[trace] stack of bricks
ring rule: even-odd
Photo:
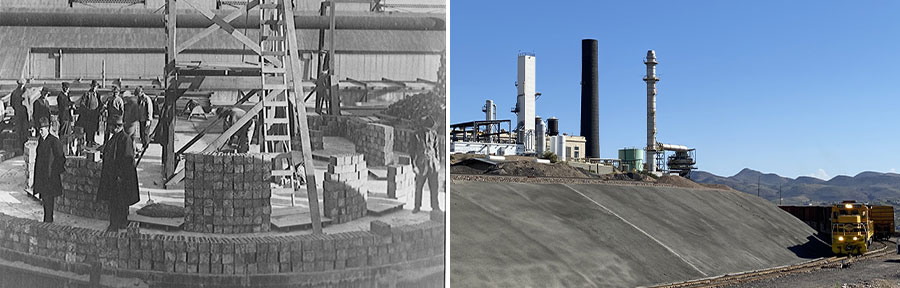
[[[67,156],[64,173],[61,175],[62,185],[64,190],[61,196],[56,197],[54,210],[63,213],[97,219],[108,219],[108,206],[106,201],[98,201],[97,195],[102,167],[102,163],[82,156]]]
[[[207,154],[185,154],[185,197],[184,201],[185,217],[184,230],[189,231],[211,233],[248,233],[268,231],[270,227],[271,203],[271,188],[270,184],[271,170],[271,159],[266,154],[242,154],[211,153]]]
[[[62,144],[64,148],[64,154],[68,156],[78,156],[82,155],[82,151],[84,150],[85,138],[83,127],[72,127],[72,133],[65,135],[61,135],[59,139]]]
[[[368,162],[375,166],[383,166],[391,164],[393,159],[393,152],[395,149],[395,129],[388,125],[377,123],[378,119],[374,117],[342,116],[320,115],[322,116],[310,117],[310,128],[322,131],[322,136],[336,136],[343,137],[353,142],[356,147],[356,152],[364,154]],[[316,141],[316,138],[311,134],[311,140]]]
[[[394,227],[382,221],[371,221],[369,230],[318,235],[260,236],[256,235],[224,236],[208,235],[204,236],[149,234],[131,234],[123,232],[102,232],[94,229],[60,225],[0,214],[0,247],[4,247],[4,254],[18,253],[24,257],[33,257],[44,263],[54,260],[67,263],[83,263],[100,262],[104,269],[122,269],[194,274],[250,275],[282,273],[319,272],[365,268],[382,270],[387,265],[404,265],[422,259],[433,259],[444,254],[445,227],[441,221],[428,221],[416,224]]]
[[[408,153],[412,150],[412,145],[415,145],[415,130],[399,128],[394,128],[394,144],[393,151],[400,151]]]
[[[394,136],[393,127],[377,123],[366,123],[360,131],[356,131],[353,135],[357,135],[355,141],[357,152],[363,153],[368,161],[374,166],[384,166],[390,164],[393,158]]]
[[[364,217],[367,212],[366,200],[368,192],[367,187],[368,171],[366,167],[366,163],[361,154],[347,154],[341,155],[331,156],[328,170],[325,174],[325,180],[323,184],[323,190],[324,212],[325,216],[331,218],[333,223],[345,223],[358,218]]]
[[[387,194],[389,198],[395,199],[402,198],[414,192],[415,186],[415,172],[412,165],[409,162],[409,157],[403,157],[405,164],[397,164],[388,166],[388,171]]]

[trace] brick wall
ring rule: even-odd
[[[407,161],[405,165],[400,164],[388,166],[387,194],[389,198],[397,199],[402,198],[406,195],[413,193],[415,188],[415,172],[412,165]]]
[[[188,231],[212,233],[247,233],[268,231],[270,226],[271,207],[270,203],[271,195],[270,179],[271,175],[271,160],[262,154],[237,154],[211,153],[209,154],[185,154],[185,196],[184,200],[185,216],[184,230]]]
[[[311,129],[319,130],[323,132],[323,136],[337,136],[346,138],[356,145],[356,152],[364,154],[367,162],[374,166],[384,166],[393,163],[393,151],[395,146],[394,139],[394,128],[384,124],[377,123],[378,119],[374,117],[344,116],[321,115],[309,117]]]
[[[323,205],[325,216],[331,218],[334,223],[345,223],[365,216],[367,212],[366,200],[368,192],[367,187],[368,171],[362,154],[349,154],[347,155],[341,155],[331,156],[328,170],[325,174],[325,180],[323,184]]]
[[[97,219],[108,219],[108,204],[106,200],[100,201],[97,200],[97,194],[102,166],[102,162],[95,162],[84,156],[67,156],[65,167],[65,172],[61,175],[62,185],[64,190],[62,195],[56,198],[55,211],[73,215]]]
[[[105,269],[141,270],[195,274],[218,274],[233,275],[331,271],[353,268],[377,267],[402,263],[444,254],[445,227],[442,222],[431,221],[410,225],[394,227],[380,221],[373,221],[369,231],[349,232],[321,235],[261,236],[201,236],[146,234],[111,232],[46,223],[0,214],[0,247],[38,257],[47,257],[68,263],[89,263],[99,261]]]

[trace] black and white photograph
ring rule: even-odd
[[[445,287],[447,280],[448,167],[447,163],[448,1],[438,0],[0,0],[0,287]]]

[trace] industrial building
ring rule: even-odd
[[[545,122],[537,115],[540,105],[536,101],[541,94],[535,90],[536,55],[532,53],[518,53],[517,58],[516,106],[511,110],[517,117],[514,129],[508,120],[497,120],[496,105],[493,100],[487,100],[481,111],[486,112],[484,121],[472,121],[450,125],[451,153],[468,153],[502,155],[532,155],[540,157],[546,151],[553,152],[562,161],[586,162],[613,165],[615,169],[624,172],[644,172],[652,174],[674,173],[689,178],[690,172],[696,169],[696,150],[687,146],[662,143],[657,141],[656,112],[657,82],[661,80],[656,74],[657,57],[654,50],[649,50],[644,59],[646,74],[643,80],[646,84],[647,114],[647,144],[643,149],[631,148],[619,149],[617,159],[601,159],[600,135],[599,131],[600,119],[598,72],[598,42],[594,39],[582,39],[580,135],[559,134],[559,118],[551,117]],[[507,128],[500,127],[507,122]],[[606,171],[614,169],[596,169]]]
[[[25,139],[25,148],[19,147],[19,137],[0,124],[0,170],[11,179],[0,188],[25,201],[12,213],[0,204],[0,262],[19,261],[35,266],[20,278],[18,268],[0,263],[0,287],[16,282],[48,287],[84,287],[117,281],[156,287],[193,287],[200,284],[218,287],[295,286],[369,287],[381,283],[413,287],[443,284],[446,151],[446,136],[446,3],[431,0],[0,0],[0,96],[7,106],[21,78],[27,93],[50,89],[49,102],[55,111],[61,83],[70,83],[70,94],[76,104],[94,81],[100,82],[98,92],[104,104],[115,89],[122,89],[127,99],[139,87],[152,98],[157,110],[151,122],[151,140],[135,153],[141,199],[127,214],[128,231],[102,233],[97,230],[109,215],[108,202],[97,200],[96,184],[101,173],[100,147],[84,145],[89,136],[105,140],[103,135],[88,135],[79,127],[60,137],[67,149],[62,195],[55,200],[58,223],[37,223],[40,205],[31,185],[41,180],[32,177],[35,138]],[[145,208],[164,206],[183,213],[165,216],[140,214]],[[220,111],[244,111],[229,119]],[[439,178],[417,189],[415,183]],[[54,132],[59,124],[55,114],[51,119]],[[418,236],[400,239],[405,232]],[[379,239],[399,238],[387,244]]]

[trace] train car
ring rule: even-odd
[[[895,233],[894,210],[892,206],[870,206],[869,208],[870,217],[874,224],[875,238],[877,240],[881,239],[886,240],[890,238]]]
[[[873,240],[874,232],[874,224],[870,217],[869,207],[863,204],[852,201],[844,201],[839,204],[835,204],[831,207],[832,213],[831,219],[832,227],[832,249],[835,254],[840,254],[861,255],[866,253]]]
[[[789,213],[805,223],[817,231],[822,239],[827,239],[831,233],[831,206],[778,206],[783,210]]]

